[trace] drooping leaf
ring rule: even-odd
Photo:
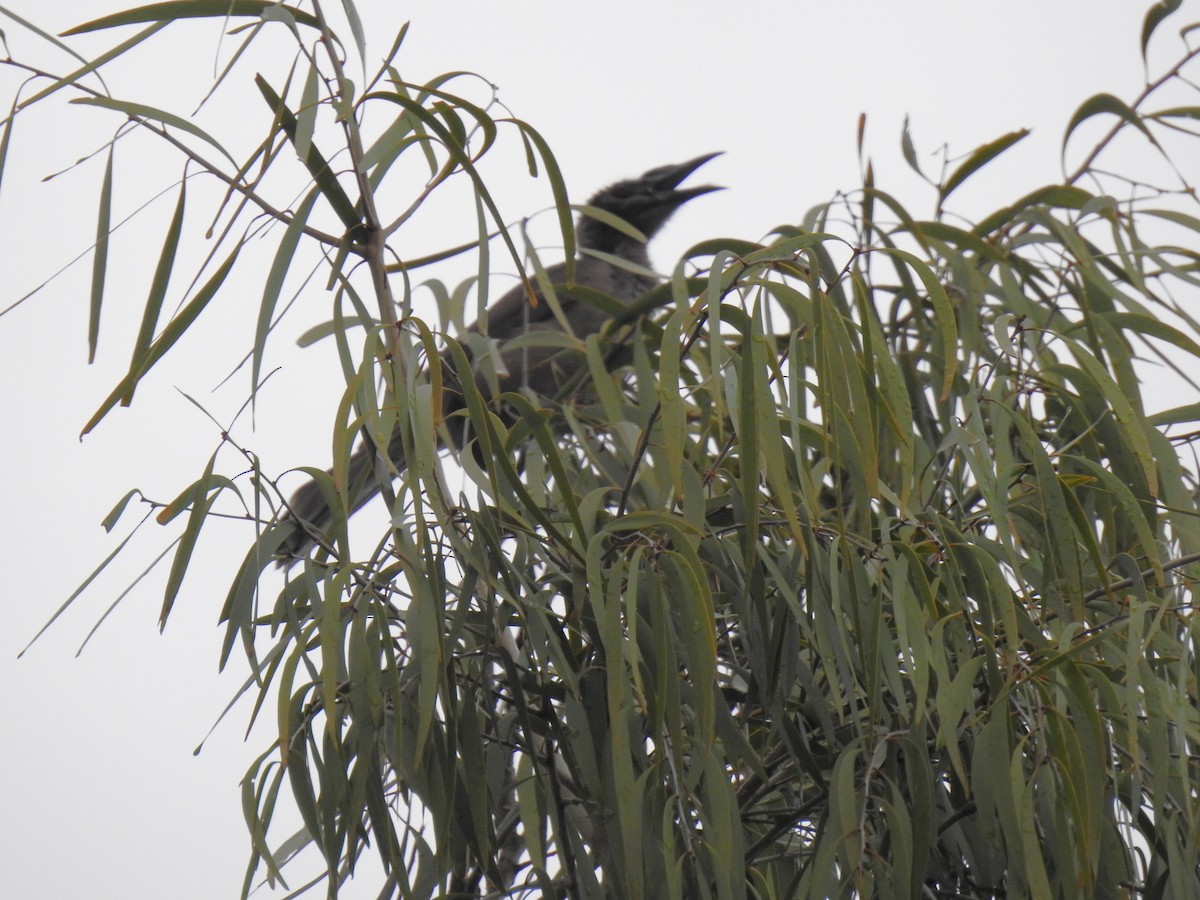
[[[321,193],[347,229],[351,231],[360,225],[360,217],[353,202],[349,199],[331,167],[315,145],[310,143],[302,160]],[[298,132],[298,123],[296,118],[264,78],[260,74],[255,80],[260,92],[279,120],[280,126],[291,141],[295,144]]]
[[[320,20],[306,11],[271,0],[170,0],[125,10],[78,25],[64,32],[63,36],[71,36],[125,25],[149,22],[171,22],[191,18],[214,18],[222,20],[239,16],[265,16],[273,10],[280,10],[287,13],[295,22],[315,28],[320,28]]]
[[[171,348],[186,332],[189,327],[213,299],[229,274],[243,245],[238,244],[222,265],[151,344],[137,369],[130,370],[103,402],[81,431],[81,437],[91,431],[121,399],[133,390],[141,379]]]
[[[995,158],[1025,138],[1030,133],[1028,129],[1020,129],[1002,136],[974,150],[967,159],[956,168],[940,188],[939,204],[943,203],[950,194],[973,174],[983,168]]]
[[[135,340],[129,370],[134,371],[141,369],[151,346],[174,266],[182,230],[186,200],[186,178],[180,181],[180,191],[176,207],[166,232],[158,263],[144,309],[141,325]],[[120,402],[126,407],[133,401],[133,388]]]
[[[289,219],[267,276],[256,325],[252,358],[251,384],[257,386],[260,382],[262,362],[267,338],[273,323],[276,306],[286,278],[291,269],[303,230],[321,193],[318,188],[314,188],[307,195]]]
[[[1067,145],[1072,134],[1078,126],[1088,119],[1101,114],[1113,115],[1138,129],[1153,144],[1157,146],[1157,142],[1139,113],[1115,96],[1107,93],[1101,93],[1090,98],[1077,109],[1068,123],[1062,142],[1062,150],[1064,157]]]
[[[1155,30],[1167,17],[1178,10],[1181,5],[1182,0],[1159,0],[1147,10],[1143,24],[1141,39],[1141,48],[1143,59],[1147,58],[1148,45]]]
[[[105,172],[100,192],[98,211],[89,308],[88,333],[88,363],[94,362],[98,343],[100,322],[107,268],[109,239],[111,232],[111,214],[113,159],[116,147],[110,147],[106,162]]]
[[[220,152],[231,163],[235,164],[233,158],[226,149],[205,131],[190,120],[166,111],[143,104],[128,102],[105,97],[83,97],[71,99],[71,103],[100,107],[123,113],[135,120],[145,119],[178,129],[199,138]]]

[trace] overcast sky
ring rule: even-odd
[[[6,897],[214,897],[237,895],[248,855],[237,782],[269,738],[270,722],[244,743],[249,704],[238,705],[195,758],[192,754],[245,677],[240,665],[219,676],[217,618],[231,574],[247,547],[245,531],[206,543],[164,634],[155,625],[167,569],[157,570],[122,601],[78,659],[74,654],[92,626],[138,571],[127,566],[100,581],[18,662],[15,655],[117,542],[98,523],[132,486],[167,500],[198,475],[218,442],[216,427],[181,394],[185,391],[226,422],[244,398],[244,380],[214,391],[222,375],[247,348],[242,329],[258,298],[228,299],[183,351],[157,369],[128,410],[119,410],[81,443],[79,430],[125,370],[181,166],[143,137],[123,143],[118,156],[116,220],[170,188],[115,239],[98,362],[86,366],[88,259],[0,321],[5,514],[0,517],[0,546],[7,557],[0,662],[7,714],[0,760],[0,852]],[[700,177],[729,188],[686,206],[652,248],[661,270],[696,240],[719,235],[757,239],[859,181],[854,137],[860,113],[868,116],[867,144],[880,186],[905,198],[919,217],[932,214],[932,193],[922,193],[899,153],[900,128],[906,114],[922,162],[936,173],[943,144],[955,157],[1018,127],[1035,130],[981,185],[967,183],[956,199],[961,210],[980,213],[1060,176],[1060,144],[1066,121],[1084,99],[1103,90],[1131,100],[1145,83],[1137,39],[1146,5],[1130,0],[985,4],[953,0],[793,2],[378,2],[359,0],[368,27],[369,57],[376,65],[405,16],[413,23],[397,65],[410,82],[453,70],[474,70],[499,87],[500,100],[549,139],[577,203],[609,181],[715,150],[726,150]],[[87,249],[93,239],[102,156],[46,183],[40,180],[103,146],[118,123],[116,116],[57,103],[18,121],[0,193],[1,309]],[[255,426],[243,421],[238,434],[276,472],[301,464],[328,464],[329,426],[343,387],[329,351],[298,352],[285,337],[272,346],[267,364],[283,369],[264,393]],[[112,94],[189,115],[236,43],[206,21],[169,29],[160,47],[111,73]],[[256,69],[280,86],[292,53],[281,39],[277,58],[263,52],[205,109],[203,122],[239,147],[264,133],[264,107],[248,81]],[[548,189],[522,173],[520,144],[510,131],[486,169],[505,215],[514,220],[548,206]],[[121,7],[106,0],[8,0],[6,7],[54,32]],[[474,211],[464,205],[430,218],[407,245],[414,254],[471,239]],[[65,73],[71,64],[0,13],[10,53]],[[328,299],[317,285],[303,300],[289,335],[328,317]],[[152,525],[135,538],[130,558],[146,564],[170,541],[167,531]],[[1151,59],[1170,64],[1178,55],[1177,27],[1163,27]],[[128,35],[123,30],[80,40],[81,52],[96,55]],[[375,897],[375,867],[345,897]],[[0,105],[7,110],[17,81],[0,68]],[[463,80],[457,88],[486,98],[483,83]],[[1194,0],[1173,21],[1200,19]],[[1080,160],[1090,130],[1067,157]],[[275,238],[254,249],[269,257]]]

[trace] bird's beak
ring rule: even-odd
[[[722,155],[722,151],[706,154],[680,164],[664,167],[655,174],[658,188],[664,192],[671,191],[679,198],[680,202],[711,192],[723,189],[719,186],[709,185],[679,189],[678,185],[704,164],[718,156]]]

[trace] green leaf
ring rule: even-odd
[[[18,658],[22,657],[30,648],[93,583],[115,558],[124,552],[133,539],[141,525],[150,519],[150,513],[147,513],[135,529],[120,542],[55,611],[39,629],[18,654]],[[106,522],[112,520],[124,506],[134,492],[129,492],[106,518]],[[110,610],[120,601],[120,597],[108,610]]]
[[[309,65],[301,97],[300,107],[296,115],[296,132],[293,141],[297,156],[301,159],[306,159],[312,147],[313,139],[320,103],[319,87],[320,81],[317,65]]]
[[[1067,345],[1080,366],[1089,377],[1112,410],[1114,418],[1143,471],[1151,496],[1157,496],[1157,469],[1143,421],[1125,393],[1098,360],[1082,344],[1072,341]]]
[[[1145,118],[1157,121],[1175,118],[1197,119],[1200,118],[1200,107],[1194,106],[1185,106],[1181,107],[1171,107],[1145,114]]]
[[[342,0],[342,7],[351,30],[360,59],[365,63],[366,57],[366,45],[365,34],[361,19],[353,0]]]
[[[361,223],[361,218],[353,202],[349,199],[331,167],[314,144],[310,144],[307,151],[301,159],[322,194],[348,230],[356,229]],[[297,141],[298,123],[296,118],[269,84],[261,75],[255,75],[255,82],[264,98],[277,117],[281,128],[295,147]]]
[[[181,235],[186,199],[186,179],[180,181],[179,196],[175,210],[165,236],[163,246],[144,310],[139,332],[135,339],[129,370],[134,371],[140,369],[149,351],[167,291]],[[122,398],[121,405],[127,406],[132,402],[133,392],[133,388]]]
[[[1148,424],[1158,427],[1187,423],[1200,422],[1200,402],[1197,402],[1176,407],[1153,414],[1147,417]]]
[[[981,239],[976,234],[942,222],[932,221],[910,221],[899,226],[894,233],[908,231],[927,245],[930,238],[967,250],[974,251],[980,258],[1008,264],[1011,259],[993,245]]]
[[[549,427],[548,417],[536,410],[526,397],[514,393],[507,396],[511,407],[520,414],[525,423],[529,426],[531,435],[538,443],[555,478],[562,484],[570,483],[571,476],[563,459]],[[567,515],[571,518],[577,534],[585,534],[587,529],[583,521],[574,495],[569,492],[563,497]]]
[[[947,179],[939,189],[939,207],[951,193],[969,177],[1002,153],[1023,139],[1030,133],[1028,129],[1021,129],[1009,133],[977,148]]]
[[[100,320],[107,266],[109,241],[111,230],[111,213],[113,158],[116,146],[111,144],[107,158],[105,172],[101,188],[98,212],[89,309],[88,336],[88,363],[94,362],[98,343]]]
[[[137,369],[131,369],[102,403],[81,431],[81,437],[91,431],[123,397],[130,393],[146,373],[169,351],[212,300],[230,272],[242,247],[240,242],[219,269],[183,308],[150,346]]]
[[[1123,101],[1111,94],[1103,93],[1093,96],[1083,103],[1076,111],[1068,124],[1062,142],[1062,150],[1064,157],[1070,136],[1081,123],[1094,116],[1104,114],[1114,115],[1126,123],[1132,125],[1142,132],[1151,143],[1158,147],[1158,143],[1143,120],[1142,116]]]
[[[909,126],[909,118],[906,114],[902,125],[901,142],[902,154],[905,160],[913,171],[919,175],[924,176],[920,168],[915,149],[911,136]]]
[[[883,252],[904,262],[920,279],[933,306],[940,339],[942,359],[942,375],[941,398],[945,399],[950,393],[958,366],[959,337],[955,313],[945,289],[936,274],[922,261],[908,252],[894,248],[884,248]]]
[[[541,134],[529,124],[517,119],[505,119],[500,121],[510,122],[520,128],[522,137],[531,147],[527,154],[527,160],[531,176],[537,173],[536,159],[532,151],[535,147],[542,162],[552,193],[558,217],[559,228],[564,240],[563,251],[567,269],[567,284],[574,286],[574,266],[577,254],[574,220],[566,186],[561,170],[549,145]]]
[[[981,238],[989,235],[1008,224],[1022,213],[1043,206],[1054,208],[1081,209],[1095,197],[1088,192],[1072,185],[1049,185],[1028,193],[1010,206],[1001,209],[981,221],[972,231]]]
[[[101,524],[107,533],[111,533],[116,524],[120,519],[129,501],[135,497],[140,495],[140,492],[135,489],[127,492],[121,499],[103,519]]]
[[[273,0],[172,0],[126,10],[76,26],[63,33],[68,36],[144,22],[168,22],[191,18],[214,18],[225,20],[232,17],[245,16],[261,17],[273,10],[285,11],[298,23],[320,29],[320,21],[313,15],[293,6],[288,6]]]
[[[1141,39],[1141,48],[1143,59],[1147,59],[1148,45],[1152,35],[1157,28],[1166,18],[1179,9],[1183,0],[1160,0],[1147,10],[1143,24]]]
[[[92,60],[84,62],[82,66],[55,80],[38,92],[22,101],[15,109],[24,109],[29,107],[66,86],[79,84],[86,75],[95,73],[103,84],[103,78],[99,74],[99,70],[110,61],[123,55],[129,50],[151,37],[165,27],[167,23],[161,22],[149,27]]]
[[[176,551],[168,577],[158,623],[160,630],[164,629],[190,563],[199,534],[208,517],[215,495],[209,496],[214,489],[219,493],[222,488],[232,485],[226,478],[214,474],[217,454],[213,453],[201,478],[186,489],[183,495],[189,498],[191,512]],[[172,510],[169,506],[159,517],[160,523],[168,520],[166,514]],[[176,509],[183,505],[176,501]]]
[[[1113,312],[1104,314],[1105,318],[1116,328],[1122,331],[1129,331],[1155,338],[1170,344],[1193,357],[1200,358],[1200,343],[1182,331],[1155,317],[1134,312]]]
[[[267,276],[257,319],[252,356],[252,370],[251,374],[252,398],[256,396],[261,374],[261,368],[267,338],[273,324],[274,312],[285,281],[291,267],[301,236],[317,199],[321,194],[318,188],[313,188],[304,199],[289,220]]]
[[[70,103],[98,107],[123,113],[134,120],[147,119],[178,129],[201,139],[217,150],[236,166],[234,159],[216,139],[189,120],[168,112],[143,104],[129,102],[103,97],[84,97],[71,99]]]

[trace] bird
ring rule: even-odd
[[[644,237],[644,241],[596,216],[580,215],[575,231],[578,255],[574,262],[574,285],[605,294],[628,306],[656,286],[646,244],[685,202],[721,188],[711,185],[680,187],[693,172],[720,154],[712,152],[678,164],[655,167],[640,176],[611,184],[590,197],[588,206],[621,219]],[[533,332],[562,332],[563,324],[538,289],[533,303],[524,283],[508,291],[485,311],[486,326],[477,323],[468,328],[463,343],[472,347],[471,336],[484,335],[499,352],[498,376],[486,381],[477,371],[476,380],[485,397],[493,397],[497,385],[501,392],[525,389],[542,398],[553,398],[586,364],[582,354],[565,352],[559,347],[538,344],[506,349],[508,341]],[[314,478],[295,491],[278,523],[286,534],[277,553],[279,566],[286,568],[307,554],[334,519],[324,493]],[[382,490],[375,467],[377,448],[366,440],[351,455],[347,477],[352,499],[348,515],[358,510]],[[596,305],[572,296],[570,286],[554,291],[560,309],[575,338],[583,339],[600,331],[610,317]],[[467,416],[454,414],[466,404],[453,379],[453,368],[447,364],[443,416],[452,448],[461,449],[467,437]],[[386,449],[397,474],[407,468],[399,429]],[[545,269],[545,280],[556,287],[567,283],[567,265],[561,262]]]

